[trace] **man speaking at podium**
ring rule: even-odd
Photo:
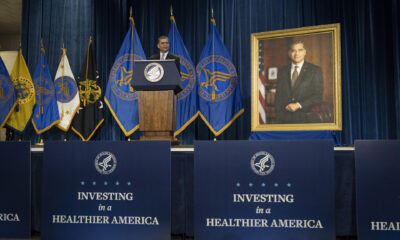
[[[175,60],[176,65],[179,73],[180,73],[180,58],[168,52],[169,48],[169,41],[167,36],[161,36],[158,38],[158,42],[157,46],[160,51],[158,54],[155,54],[150,57],[150,60],[166,60],[171,59]]]

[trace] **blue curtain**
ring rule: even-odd
[[[176,22],[189,53],[196,65],[206,40],[210,25],[211,9],[213,8],[217,27],[237,69],[245,112],[217,139],[247,139],[250,134],[251,102],[250,92],[251,88],[251,70],[250,33],[324,24],[341,23],[341,53],[343,130],[336,133],[342,144],[352,144],[355,139],[396,139],[400,137],[400,96],[399,92],[400,70],[400,20],[397,14],[400,10],[400,5],[397,0],[329,0],[325,1],[313,0],[145,0],[23,0],[22,47],[29,69],[33,71],[40,48],[40,38],[43,38],[51,72],[54,77],[61,53],[60,49],[64,40],[73,73],[77,76],[85,54],[89,37],[93,37],[97,62],[104,92],[109,72],[128,26],[129,7],[133,4],[133,17],[145,52],[148,57],[156,52],[157,36],[169,34],[169,6],[173,5]],[[106,107],[105,110],[105,121],[95,137],[96,140],[124,140],[123,134]],[[197,119],[179,136],[187,144],[191,144],[194,139],[212,139],[213,136],[201,119]],[[63,139],[63,133],[57,129],[53,129],[43,135],[44,139]],[[37,143],[38,139],[30,125],[22,137]],[[68,133],[68,139],[77,139],[73,133]]]
[[[96,57],[96,61],[102,84],[101,87],[104,95],[108,78],[108,74],[114,61],[127,30],[129,24],[128,20],[129,14],[128,4],[126,0],[101,1],[89,0],[23,0],[22,33],[22,42],[23,54],[26,60],[31,73],[33,72],[40,49],[40,41],[42,37],[48,60],[50,69],[52,76],[55,76],[61,55],[61,48],[64,43],[72,70],[76,79],[78,75],[86,54],[88,46],[89,38],[92,37]],[[121,131],[109,112],[107,107],[104,104],[105,118],[104,122],[93,139],[98,140],[116,140],[125,139],[124,135]],[[65,137],[63,132],[54,126],[52,129],[44,133],[41,137],[46,140],[61,140]],[[30,123],[22,136],[23,140],[31,140],[34,144],[41,139],[35,133],[33,128]],[[76,134],[69,130],[66,137],[70,140],[79,140]],[[18,134],[15,138],[21,137]]]

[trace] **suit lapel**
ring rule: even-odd
[[[284,78],[286,81],[286,83],[290,90],[291,88],[291,66],[290,64],[287,68],[282,70],[284,74],[283,76],[283,80]]]

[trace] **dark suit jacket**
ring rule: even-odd
[[[168,56],[167,54],[166,59],[174,59],[179,73],[180,73],[180,61],[179,57],[176,56],[168,52]],[[160,53],[159,53],[152,55],[150,58],[150,60],[160,60]]]
[[[322,76],[322,72],[320,67],[307,62],[305,61],[293,88],[291,86],[291,65],[285,67],[278,71],[277,87],[275,97],[275,106],[277,121],[277,123],[307,123],[311,122],[307,118],[307,114],[313,105],[321,103],[324,89],[324,84]],[[302,108],[292,113],[284,109],[290,103],[296,103],[297,101],[301,104]]]

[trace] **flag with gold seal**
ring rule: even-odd
[[[0,55],[0,129],[3,127],[14,110],[16,106],[16,97],[15,95],[13,83],[11,79],[4,63]]]
[[[60,119],[58,110],[57,101],[55,94],[55,89],[53,80],[52,80],[47,61],[44,48],[42,46],[40,53],[33,77],[33,81],[35,86],[36,102],[33,113],[32,119],[32,123],[37,134],[40,134],[50,129],[54,125],[59,123]]]
[[[100,79],[95,60],[92,47],[92,41],[90,38],[87,53],[83,62],[77,82],[79,91],[80,106],[74,117],[72,124],[72,130],[84,141],[89,141],[104,121],[103,112],[102,91],[100,84]]]
[[[223,43],[217,30],[214,18],[210,19],[212,24],[208,39],[200,57],[199,63],[197,65],[196,69],[198,84],[199,106],[200,116],[216,137],[232,124],[234,120],[244,112],[238,80],[236,68],[234,66],[227,50]]]
[[[169,52],[179,57],[181,66],[180,68],[181,74],[181,79],[182,91],[178,94],[177,99],[176,128],[175,136],[179,135],[182,131],[194,121],[198,115],[197,87],[196,80],[196,76],[195,72],[194,65],[186,48],[179,32],[177,28],[174,16],[173,15],[170,17],[171,21],[171,25],[170,30],[168,36],[170,44]]]
[[[126,35],[112,67],[110,73],[104,100],[121,129],[127,137],[136,131],[139,127],[138,100],[138,94],[131,85],[131,82],[134,81],[133,76],[133,70],[135,65],[134,60],[145,60],[146,58],[134,24],[133,16],[129,17],[130,23],[129,29]]]
[[[7,125],[11,128],[20,132],[24,131],[30,118],[31,118],[33,107],[35,104],[36,99],[35,96],[35,90],[33,82],[25,61],[22,54],[22,49],[20,48],[10,76],[13,82],[14,87],[17,99],[17,105],[8,120]]]

